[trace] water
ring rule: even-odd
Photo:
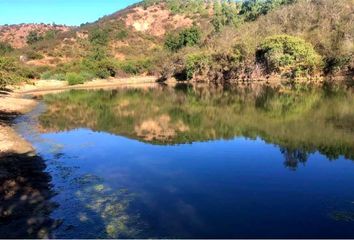
[[[354,132],[354,91],[343,87],[276,89],[265,87],[224,89],[185,87],[161,87],[142,89],[125,89],[105,91],[74,91],[45,96],[42,104],[33,112],[18,121],[17,128],[36,148],[46,165],[45,171],[51,178],[49,183],[55,193],[49,201],[55,204],[47,216],[55,223],[55,227],[47,228],[48,236],[60,238],[285,238],[354,238]]]

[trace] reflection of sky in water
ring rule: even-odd
[[[48,169],[53,177],[53,184],[58,193],[54,200],[60,205],[52,216],[64,220],[58,231],[57,237],[206,237],[354,237],[354,223],[350,217],[354,208],[354,193],[351,189],[354,183],[353,162],[341,158],[335,161],[330,161],[324,156],[318,153],[310,154],[304,166],[300,164],[295,172],[283,165],[287,155],[279,147],[266,143],[260,139],[252,140],[241,138],[228,141],[223,140],[172,146],[161,146],[148,144],[118,136],[81,129],[55,134],[44,134],[39,138],[46,141],[33,141],[39,153],[47,160]]]

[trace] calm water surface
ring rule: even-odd
[[[169,88],[161,86],[147,89],[125,89],[105,91],[74,91],[45,96],[41,105],[34,112],[18,120],[17,128],[35,147],[47,166],[45,170],[51,177],[50,184],[56,194],[49,200],[56,205],[47,216],[56,222],[56,226],[47,231],[50,237],[65,238],[133,238],[287,238],[322,238],[326,237],[345,238],[354,238],[354,91],[341,87],[328,87],[324,89],[301,88],[280,90],[264,87],[225,89],[212,89],[189,87]]]

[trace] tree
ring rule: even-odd
[[[220,32],[223,26],[236,26],[240,23],[241,19],[239,15],[240,11],[240,4],[235,2],[231,0],[225,1],[227,0],[223,0],[221,3],[217,1],[214,4],[214,16],[212,22],[214,29],[216,32]]]

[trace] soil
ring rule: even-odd
[[[20,114],[23,114],[32,110],[36,105],[36,101],[34,100],[10,96],[0,96],[0,157],[9,154],[21,154],[32,153],[33,149],[29,143],[25,141],[22,137],[18,135],[11,125],[14,118]]]

